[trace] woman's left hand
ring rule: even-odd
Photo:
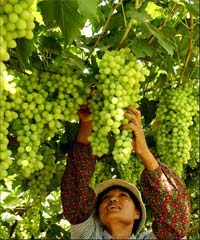
[[[141,113],[140,111],[133,107],[128,107],[126,113],[124,114],[126,118],[127,118],[131,121],[129,123],[123,126],[123,129],[132,129],[134,135],[133,140],[133,149],[138,156],[139,156],[143,163],[146,169],[151,170],[153,170],[157,168],[158,167],[158,163],[151,152],[147,144],[144,132],[142,128]]]

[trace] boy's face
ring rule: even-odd
[[[109,226],[110,223],[115,222],[120,222],[126,224],[134,224],[134,220],[136,219],[140,219],[140,213],[138,209],[136,209],[135,205],[131,197],[128,192],[119,188],[117,188],[111,190],[104,195],[100,204],[99,209],[99,216],[100,220],[104,226]]]

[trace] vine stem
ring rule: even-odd
[[[182,69],[178,83],[179,81],[179,84],[182,80],[184,76],[189,60],[190,59],[193,48],[192,38],[194,25],[193,18],[193,16],[190,12],[190,19],[189,23],[190,37],[188,43],[188,48],[184,63]]]
[[[118,50],[122,48],[124,42],[127,37],[129,32],[131,29],[133,22],[134,19],[133,18],[132,16],[130,20],[128,24],[129,25],[125,24],[126,28],[121,40],[118,47]],[[135,3],[135,8],[138,9],[140,5],[140,4],[139,0],[136,0]]]
[[[173,17],[178,10],[182,8],[182,6],[178,6],[175,10],[170,10],[172,11],[168,14],[168,18],[167,16],[164,21],[158,26],[158,30],[164,29],[163,28],[166,24],[171,18],[172,17]],[[151,44],[155,38],[155,37],[153,34],[149,39],[148,43]]]
[[[124,35],[123,35],[118,47],[118,50],[122,48],[124,42],[127,37],[130,30],[132,26],[133,22],[134,19],[132,17],[128,24],[124,33]]]
[[[101,32],[98,37],[97,40],[90,51],[88,56],[87,59],[88,60],[91,55],[96,47],[103,36],[105,32],[112,17],[114,11],[122,4],[123,0],[120,0],[118,3],[113,5],[110,11],[107,19],[103,27]]]

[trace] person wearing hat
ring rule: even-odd
[[[141,112],[130,106],[125,115],[131,122],[123,127],[132,129],[134,135],[133,148],[135,152],[139,157],[144,167],[141,177],[141,186],[143,195],[147,205],[151,208],[154,219],[152,226],[152,231],[147,231],[139,232],[145,227],[146,213],[146,209],[140,191],[132,184],[121,179],[116,179],[112,178],[101,183],[94,189],[89,187],[89,182],[95,169],[96,156],[93,155],[88,139],[92,131],[90,113],[87,107],[82,107],[79,112],[80,122],[76,140],[72,145],[68,153],[66,169],[61,180],[61,198],[63,210],[63,214],[71,224],[71,239],[161,239],[165,240],[182,239],[186,237],[189,228],[190,214],[190,199],[185,184],[170,167],[157,160],[148,148],[141,123]]]

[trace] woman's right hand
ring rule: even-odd
[[[90,118],[91,114],[91,113],[88,106],[86,105],[82,105],[78,111],[79,121],[80,119],[78,132],[76,137],[76,141],[80,143],[89,144],[88,137],[91,135],[92,131],[92,122]]]
[[[126,113],[125,112],[125,117],[129,119],[130,121],[128,124],[124,125],[123,129],[130,129],[133,131],[134,135],[133,144],[133,148],[136,154],[138,155],[146,169],[149,170],[154,170],[159,166],[157,161],[154,157],[149,148],[147,144],[144,132],[142,128],[141,114],[140,111],[133,107],[128,107]]]
[[[89,122],[91,121],[90,117],[91,113],[88,106],[86,105],[81,105],[79,111],[78,109],[78,114],[80,121],[80,122],[84,123],[85,122]]]

